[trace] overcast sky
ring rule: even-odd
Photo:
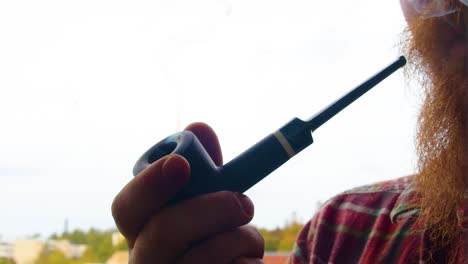
[[[64,219],[69,218],[70,228],[110,228],[114,226],[109,207],[114,196],[132,176],[131,170],[136,159],[154,143],[195,121],[206,121],[218,132],[226,162],[294,117],[306,119],[398,57],[398,42],[405,23],[397,1],[356,0],[352,1],[276,0],[213,0],[119,1],[101,0],[75,1],[63,0],[49,1],[0,1],[0,235],[9,240],[39,232],[44,235],[63,230]],[[405,85],[401,71],[389,78],[313,134],[315,143],[247,192],[256,205],[255,225],[271,228],[283,224],[294,212],[304,221],[312,217],[317,203],[345,190],[361,185],[411,174],[414,170],[414,134],[418,103],[416,88]]]

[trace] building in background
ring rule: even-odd
[[[77,259],[81,257],[83,255],[87,248],[87,246],[83,244],[76,244],[72,243],[68,240],[51,240],[47,242],[47,250],[52,251],[56,250],[60,251],[64,254],[66,258],[71,259]]]
[[[13,256],[14,261],[18,264],[33,264],[42,251],[44,246],[44,242],[36,239],[25,239],[23,240],[16,240],[13,245],[14,246],[13,251]]]
[[[88,246],[81,244],[76,244],[72,243],[68,240],[52,240],[45,242],[35,239],[24,239],[22,240],[17,240],[13,243],[9,245],[3,242],[0,242],[0,254],[8,254],[8,252],[11,252],[12,258],[17,264],[33,264],[37,259],[43,250],[45,249],[50,252],[57,250],[63,253],[66,258],[71,259],[76,259],[81,258]]]
[[[0,241],[0,258],[11,259],[13,259],[14,255],[14,245],[11,243],[4,241]]]
[[[114,232],[112,235],[112,246],[114,246],[114,247],[118,245],[124,241],[125,241],[125,237],[119,232]]]

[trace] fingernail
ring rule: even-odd
[[[165,161],[162,167],[162,171],[169,181],[173,184],[175,188],[181,188],[186,182],[189,177],[189,172],[187,171],[187,167],[181,159],[180,157],[174,155],[170,155]]]
[[[248,197],[243,194],[239,193],[236,193],[237,198],[239,201],[244,212],[247,216],[252,217],[254,213],[254,207],[252,202]]]

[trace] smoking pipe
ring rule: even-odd
[[[132,170],[135,176],[155,161],[169,154],[178,154],[184,157],[190,163],[191,175],[188,181],[169,203],[175,203],[199,195],[223,190],[243,193],[256,184],[295,155],[313,143],[311,133],[387,77],[406,64],[406,58],[402,56],[379,72],[328,106],[306,121],[295,118],[273,133],[267,136],[223,166],[216,166],[212,159],[194,134],[189,131],[178,132],[164,139],[145,152],[138,160]]]

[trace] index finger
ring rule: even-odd
[[[171,154],[160,159],[152,164],[132,179],[119,193],[114,199],[112,206],[112,213],[118,229],[127,239],[131,249],[138,234],[148,220],[154,213],[165,205],[188,180],[190,173],[190,168],[188,162],[181,155]]]

